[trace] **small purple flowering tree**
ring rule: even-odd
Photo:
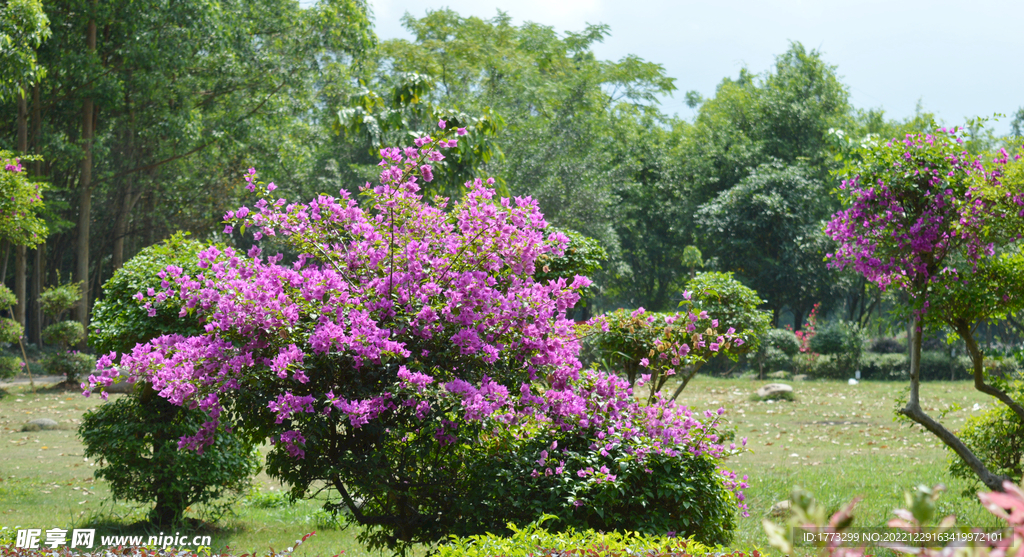
[[[840,245],[829,257],[834,268],[852,268],[883,289],[900,288],[910,294],[906,314],[912,320],[910,394],[900,413],[930,430],[964,461],[990,489],[1001,490],[1004,479],[990,472],[959,438],[923,411],[920,404],[919,373],[923,329],[944,324],[965,340],[973,361],[976,388],[1004,402],[1024,420],[1024,409],[999,388],[986,382],[982,362],[983,356],[973,338],[973,329],[980,321],[1015,309],[1024,298],[1019,279],[1011,279],[1022,267],[1017,245],[1024,227],[1024,181],[1003,179],[1011,159],[1004,149],[989,164],[963,150],[963,131],[940,129],[934,134],[914,134],[861,150],[861,159],[846,169],[851,178],[843,181],[838,193],[845,207],[826,225],[826,233]]]
[[[581,276],[537,282],[533,277],[538,256],[561,253],[567,240],[562,234],[544,238],[545,220],[531,198],[500,199],[480,180],[468,184],[463,200],[450,208],[442,197],[426,204],[418,192],[465,129],[447,129],[438,138],[420,137],[414,147],[382,149],[380,186],[363,188],[361,205],[344,193],[296,205],[270,196],[277,186],[257,182],[252,168],[245,179],[261,199],[226,215],[227,229],[251,230],[259,243],[282,242],[298,255],[286,263],[281,255],[265,257],[258,242],[244,257],[230,249],[209,248],[199,254],[200,273],[191,275],[172,265],[160,273],[161,287],[136,295],[153,310],[172,301],[203,321],[204,335],[167,335],[136,346],[129,354],[103,356],[87,387],[113,383],[120,367],[173,403],[206,410],[210,420],[193,436],[182,438],[179,447],[203,451],[221,423],[256,441],[271,440],[267,472],[291,485],[294,496],[327,490],[329,511],[347,509],[364,528],[361,538],[371,546],[403,550],[413,543],[436,541],[451,533],[489,527],[475,518],[484,506],[501,509],[502,500],[479,500],[483,463],[510,471],[522,462],[552,459],[618,465],[617,457],[640,466],[647,457],[711,459],[717,492],[731,494],[733,512],[747,484],[717,466],[736,447],[725,448],[716,434],[717,415],[701,418],[682,406],[659,401],[653,408],[639,405],[629,388],[602,374],[581,371],[573,323],[564,317],[591,281]],[[573,458],[512,452],[507,438],[529,431],[529,439],[558,438],[578,451]],[[579,474],[579,470],[557,466],[557,475],[580,485],[574,507],[585,513],[601,502],[586,486],[616,482],[615,473]],[[540,479],[524,473],[513,480],[541,487]],[[673,523],[682,532],[689,518],[680,516]]]

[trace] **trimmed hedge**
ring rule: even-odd
[[[593,530],[577,531],[571,528],[559,533],[552,533],[542,527],[542,523],[557,518],[551,515],[547,515],[540,520],[520,529],[510,524],[513,535],[505,537],[488,534],[463,537],[453,537],[449,542],[438,547],[438,557],[522,557],[617,556],[700,557],[706,556],[725,557],[746,557],[748,553],[719,546],[710,547],[693,540],[666,536],[650,536],[632,532],[601,533]],[[760,552],[756,549],[749,552],[750,557],[760,557]]]

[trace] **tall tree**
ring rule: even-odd
[[[759,77],[742,70],[738,79],[722,81],[714,98],[701,103],[695,123],[687,129],[679,150],[680,172],[693,207],[693,242],[709,257],[711,266],[736,273],[736,277],[765,297],[777,320],[784,307],[792,310],[798,328],[803,316],[817,301],[832,302],[837,298],[837,283],[824,266],[826,240],[820,231],[821,221],[837,207],[825,193],[835,184],[829,173],[836,167],[831,129],[850,125],[853,116],[847,92],[836,76],[835,68],[824,62],[817,51],[808,51],[799,43],[793,43],[788,51],[777,58],[774,69]]]
[[[295,0],[205,2],[52,0],[44,5],[56,34],[38,50],[39,62],[52,76],[39,87],[37,106],[40,114],[31,141],[47,159],[40,169],[52,184],[57,216],[74,216],[75,227],[51,238],[46,261],[36,265],[56,272],[74,269],[75,279],[84,281],[83,301],[96,297],[101,281],[134,252],[180,228],[212,233],[211,224],[243,190],[240,169],[255,165],[279,175],[308,175],[313,153],[328,128],[315,109],[324,75],[346,65],[374,44],[367,6],[362,0],[325,0],[305,9]],[[86,319],[89,303],[78,305],[79,318]]]

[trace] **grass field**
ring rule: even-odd
[[[893,420],[894,399],[906,386],[900,383],[794,382],[795,401],[751,402],[750,394],[766,382],[695,377],[680,401],[702,410],[724,407],[737,438],[747,437],[750,452],[729,461],[728,467],[751,478],[747,496],[750,517],[739,518],[735,541],[739,546],[768,546],[760,523],[773,504],[786,498],[795,484],[811,491],[832,511],[859,494],[866,498],[858,507],[856,526],[880,526],[892,517],[892,509],[904,506],[903,493],[917,485],[945,484],[948,491],[940,501],[940,513],[956,515],[960,524],[971,526],[996,526],[1000,525],[974,498],[960,495],[972,484],[948,477],[946,452],[927,431]],[[98,535],[159,534],[134,525],[143,519],[146,509],[109,501],[108,486],[92,477],[96,463],[83,458],[83,448],[75,433],[83,411],[103,402],[97,397],[86,399],[77,393],[41,389],[33,395],[26,386],[16,385],[0,402],[0,528],[96,527]],[[340,529],[327,521],[314,500],[289,504],[279,495],[281,486],[263,474],[256,480],[260,491],[235,505],[232,514],[198,533],[212,536],[214,551],[230,546],[237,553],[286,548],[305,533],[316,530],[317,534],[298,550],[296,555],[367,555],[355,540],[357,528]],[[964,408],[948,414],[944,421],[949,428],[958,429],[977,402],[982,409],[991,402],[968,383],[925,383],[922,393],[923,406],[934,415],[955,403]],[[36,417],[58,420],[61,430],[22,432],[22,424]]]

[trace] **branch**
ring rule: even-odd
[[[920,356],[922,340],[922,321],[919,317],[912,320],[911,353],[911,394],[905,407],[897,412],[926,428],[956,453],[988,488],[994,491],[1003,491],[1003,482],[1009,479],[1004,476],[993,474],[969,448],[955,435],[924,412],[920,405],[919,398],[920,376]]]
[[[961,322],[956,324],[955,329],[958,335],[964,339],[967,349],[971,356],[973,367],[974,383],[976,390],[994,397],[1008,406],[1020,419],[1024,421],[1024,408],[1009,396],[1006,392],[984,382],[984,375],[983,360],[984,356],[973,337],[970,327]]]

